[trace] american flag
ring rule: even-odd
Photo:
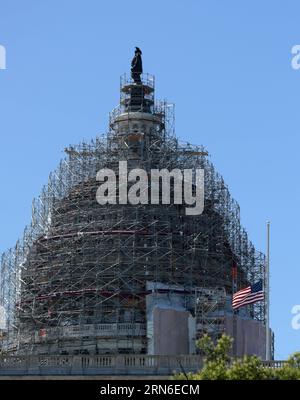
[[[232,301],[232,305],[233,309],[236,309],[243,306],[254,303],[258,301],[264,300],[264,293],[262,283],[262,279],[254,284],[238,291],[238,292],[234,293],[233,296]]]

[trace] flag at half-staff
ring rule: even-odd
[[[237,292],[233,294],[232,303],[232,309],[236,309],[240,307],[260,301],[264,300],[264,295],[262,279],[254,284],[242,289]]]

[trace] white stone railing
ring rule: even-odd
[[[273,368],[280,368],[284,366],[287,362],[288,361],[282,360],[273,360],[269,361],[263,361],[263,365],[266,367]]]
[[[170,375],[176,372],[194,372],[198,370],[202,367],[202,357],[198,355],[163,356],[155,355],[97,355],[95,356],[0,356],[0,375],[100,375]]]
[[[40,335],[40,331],[35,333],[35,342],[43,341],[43,339],[49,339],[54,338],[58,336],[67,338],[69,337],[73,338],[77,337],[90,336],[104,337],[109,336],[142,336],[146,335],[146,325],[142,323],[120,323],[118,324],[90,324],[75,326],[70,326],[50,328],[46,329],[43,336]],[[22,339],[25,341],[25,338]]]
[[[202,356],[196,355],[180,355],[176,356],[148,355],[111,355],[79,356],[46,356],[0,356],[0,375],[99,375],[171,375],[176,372],[195,372],[202,368],[203,364]],[[271,368],[278,368],[284,365],[287,361],[263,361],[264,366]]]

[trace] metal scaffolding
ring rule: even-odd
[[[32,204],[32,221],[15,247],[2,254],[0,272],[0,309],[5,317],[5,325],[1,327],[3,351],[22,354],[147,353],[146,316],[146,297],[149,293],[145,285],[148,281],[181,286],[189,299],[195,299],[190,311],[196,315],[199,332],[208,332],[217,337],[224,329],[215,309],[226,311],[226,298],[232,294],[232,264],[238,267],[238,287],[243,287],[264,277],[265,256],[256,250],[240,224],[240,210],[223,180],[207,157],[204,147],[181,142],[174,133],[174,107],[166,102],[156,102],[154,98],[154,78],[148,75],[142,78],[142,92],[133,93],[134,84],[127,76],[122,76],[120,105],[110,115],[108,133],[88,143],[84,142],[65,149],[66,155],[55,171],[50,174],[48,183]],[[119,160],[128,160],[128,168],[142,168],[149,172],[151,168],[184,169],[204,168],[205,174],[205,209],[200,216],[186,216],[183,205],[108,204],[101,207],[95,199],[99,184],[96,180],[97,171],[103,167],[117,171]],[[247,306],[248,317],[264,322],[264,304]],[[207,296],[207,303],[196,303],[202,296]]]

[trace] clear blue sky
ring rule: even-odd
[[[55,168],[66,145],[90,138],[106,131],[109,111],[118,103],[119,76],[129,68],[134,46],[138,46],[143,50],[144,70],[156,75],[157,97],[166,98],[176,104],[176,133],[184,140],[206,146],[217,169],[223,176],[241,207],[242,222],[258,249],[265,250],[265,220],[271,219],[271,323],[276,335],[276,358],[283,358],[292,352],[300,349],[300,331],[291,328],[291,306],[300,303],[299,234],[300,224],[299,155],[300,147],[299,108],[300,72],[291,68],[291,47],[300,43],[300,1],[258,0],[201,0],[172,1],[168,0],[135,1],[59,0],[0,0],[0,44],[7,48],[7,70],[0,70],[0,186],[0,252],[13,245],[30,219],[31,200],[38,194],[50,171]]]

